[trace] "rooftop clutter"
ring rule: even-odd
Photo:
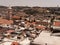
[[[37,37],[38,37],[38,36],[43,29],[44,31],[46,27],[45,26],[40,24],[40,22],[39,24],[40,20],[36,19],[35,18],[32,14],[31,16],[23,17],[25,16],[20,17],[20,19],[15,19],[9,20],[1,18],[2,20],[0,22],[1,22],[0,25],[0,29],[2,30],[1,35],[2,35],[1,42],[4,42],[9,41],[7,42],[11,41],[12,42],[16,41],[19,43],[19,44],[22,44],[26,42],[27,40],[28,42],[28,43],[32,41]],[[13,45],[15,43],[10,44]],[[20,41],[22,42],[18,42],[19,40]],[[33,17],[33,18],[32,19],[32,17]],[[5,23],[5,21],[6,21],[6,22]],[[4,32],[4,30],[5,30],[5,31]],[[2,38],[3,38],[3,39],[2,40]],[[17,44],[16,43],[16,45],[17,45]]]
[[[31,42],[36,38],[37,38],[42,30],[47,30],[49,28],[50,30],[51,22],[51,18],[52,20],[51,16],[48,16],[49,15],[45,13],[47,13],[46,10],[47,9],[40,8],[42,9],[38,8],[33,8],[31,9],[27,7],[28,8],[23,8],[22,10],[19,8],[13,9],[15,8],[10,9],[8,8],[5,13],[6,13],[5,15],[3,10],[2,12],[4,13],[1,13],[0,18],[0,33],[1,31],[0,36],[1,34],[0,38],[0,42],[5,42],[2,44],[6,44],[5,45],[7,44],[10,45],[8,44],[13,45],[21,45],[19,44],[25,45],[29,44]],[[45,15],[47,15],[47,16],[43,16]],[[38,13],[38,11],[39,11],[39,12]],[[11,12],[13,13],[10,13]],[[50,12],[49,14],[50,15]],[[3,16],[2,17],[2,15],[3,15]],[[58,24],[57,23],[57,25],[58,25]],[[7,42],[9,43],[6,43]]]

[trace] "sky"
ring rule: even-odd
[[[34,6],[47,7],[57,7],[58,4],[60,7],[60,0],[0,0],[0,5],[7,6],[32,6],[30,7]]]

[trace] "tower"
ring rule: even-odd
[[[8,19],[10,19],[11,21],[12,17],[12,9],[10,5],[8,8]]]
[[[56,6],[59,7],[59,5]]]

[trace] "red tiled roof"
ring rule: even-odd
[[[57,21],[52,24],[55,26],[60,26],[60,21]]]
[[[4,19],[0,19],[0,24],[13,24],[13,21],[11,20]]]
[[[21,17],[17,16],[12,16],[12,18],[19,19]]]
[[[36,22],[32,22],[31,24],[36,24]]]
[[[15,31],[14,30],[9,30],[6,32],[10,33]]]
[[[19,45],[19,43],[17,42],[12,42],[12,44],[10,45]]]
[[[45,29],[46,27],[41,25],[39,26],[38,26],[35,28],[41,29]]]

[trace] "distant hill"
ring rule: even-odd
[[[0,8],[9,8],[6,6],[0,6]]]

